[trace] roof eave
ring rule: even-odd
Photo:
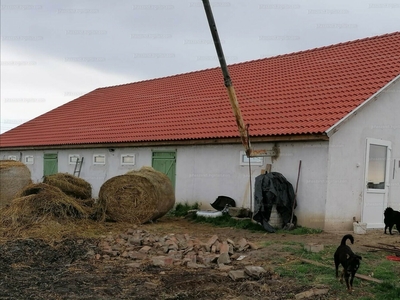
[[[176,140],[164,141],[153,141],[135,142],[113,143],[76,144],[60,145],[51,145],[29,146],[0,147],[0,151],[9,151],[46,150],[69,149],[79,149],[102,148],[111,148],[134,147],[148,147],[171,146],[180,146],[203,145],[230,144],[241,144],[241,138],[211,138],[209,139]],[[286,135],[257,136],[251,137],[251,142],[254,143],[282,142],[297,141],[325,141],[329,139],[324,132],[321,134],[308,134]]]
[[[398,80],[400,79],[400,74],[393,79],[383,87],[380,89],[369,98],[341,119],[328,129],[325,132],[328,137],[330,137],[337,131],[338,131],[339,127],[347,121],[352,117],[357,114],[359,110],[360,110],[370,102],[376,99],[382,92],[388,88]]]

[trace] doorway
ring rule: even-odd
[[[156,170],[161,172],[167,175],[171,181],[173,188],[175,188],[176,166],[176,152],[174,151],[154,151],[152,154],[152,167]]]
[[[58,173],[58,155],[56,154],[55,154],[48,153],[44,154],[44,167],[43,176],[46,176]]]
[[[384,228],[384,216],[383,214],[388,202],[389,181],[389,174],[391,150],[391,142],[377,139],[368,138],[366,148],[365,177],[365,181],[363,197],[363,205],[362,222],[367,223],[367,228]]]

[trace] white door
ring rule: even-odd
[[[362,222],[367,224],[367,228],[384,228],[384,217],[383,212],[387,205],[389,185],[389,172],[391,148],[391,142],[375,139],[371,139],[367,139],[366,152],[365,183],[363,197],[363,203]]]

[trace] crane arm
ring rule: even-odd
[[[249,138],[247,129],[244,123],[241,113],[234,88],[229,73],[222,48],[218,33],[209,1],[210,0],[203,0],[203,3],[208,22],[213,39],[216,50],[222,71],[224,78],[224,83],[227,89],[228,94],[239,132],[242,143],[245,149],[246,155],[249,157],[251,154],[251,150]]]

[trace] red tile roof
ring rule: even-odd
[[[322,134],[328,129],[400,74],[400,31],[389,34],[367,38],[310,50],[230,65],[229,70],[237,96],[245,124],[250,124],[250,133],[252,137],[291,135]],[[220,67],[183,74],[111,87],[99,88],[2,134],[0,138],[0,147],[35,146],[132,142],[171,141],[239,137],[239,134],[224,83]]]

